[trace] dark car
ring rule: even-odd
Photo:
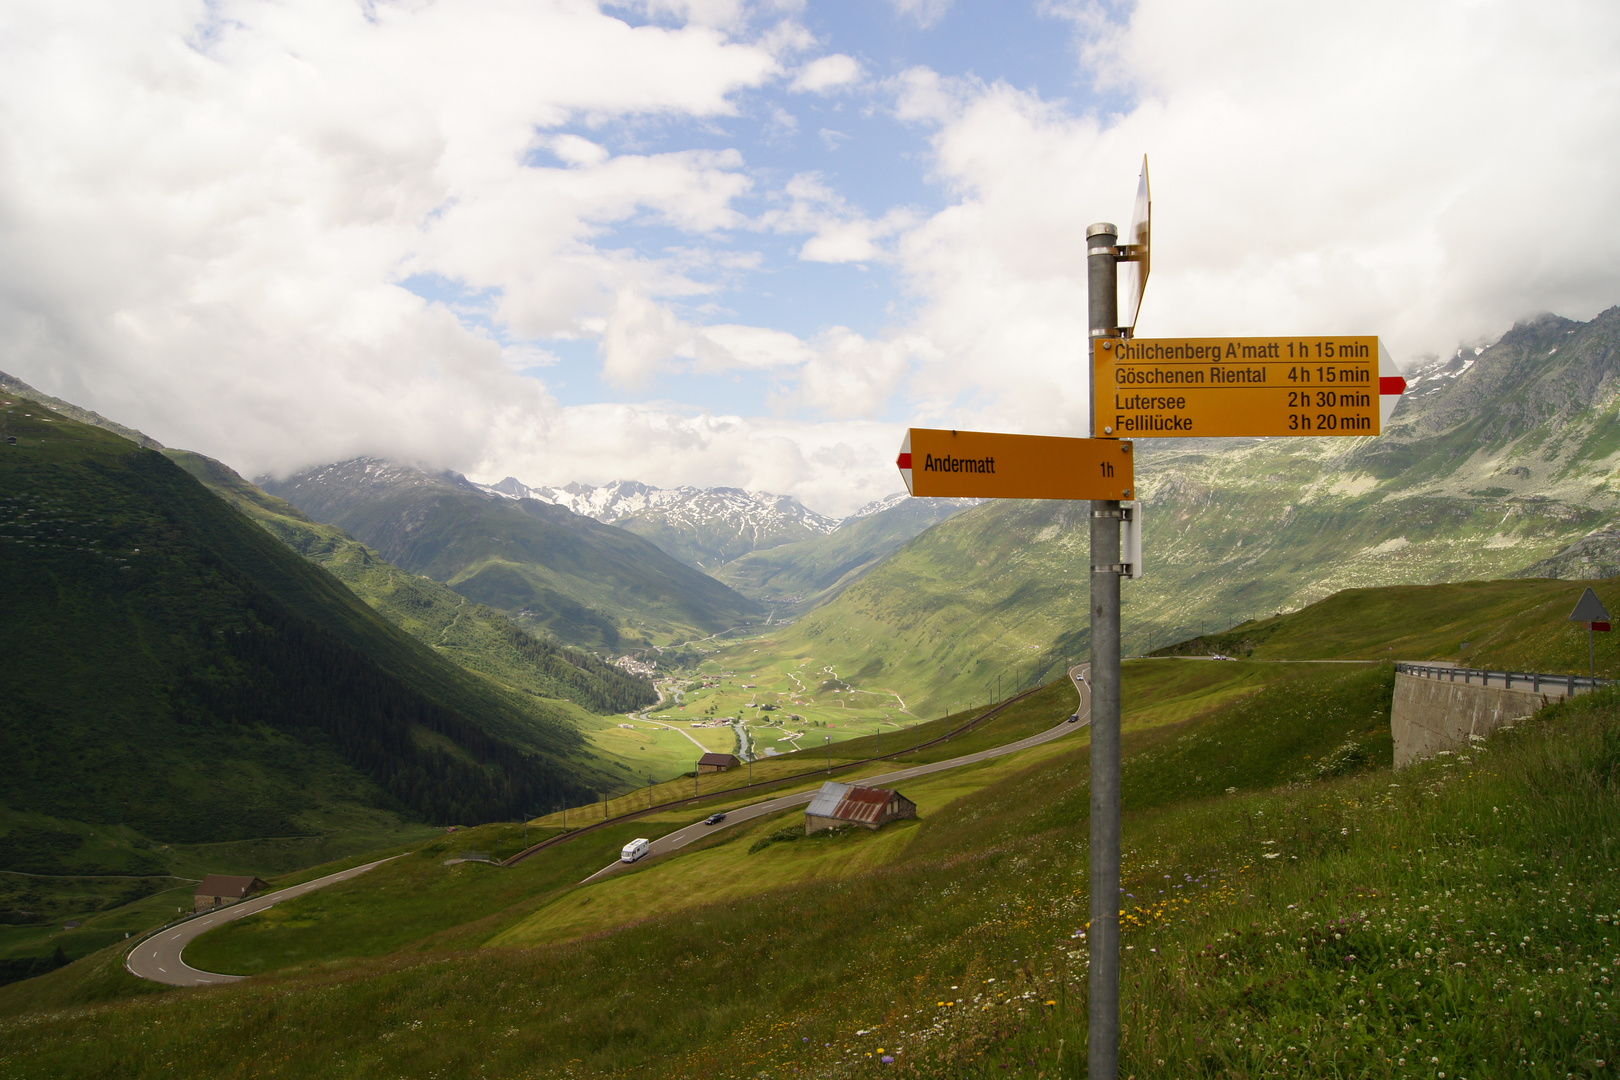
[[[725,820],[727,815],[724,813],[715,813],[706,818],[703,822],[707,825],[714,825]]]
[[[1067,718],[1067,723],[1073,723],[1077,722],[1079,718],[1078,714],[1074,714]]]

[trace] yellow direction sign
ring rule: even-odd
[[[1405,389],[1405,381],[1376,336],[1300,337],[1255,338],[1102,339],[1094,345],[1094,434],[1106,438],[1378,435]]]
[[[1092,439],[909,428],[896,462],[911,496],[1087,500],[1130,500],[1135,488],[1132,443],[1116,439]]]

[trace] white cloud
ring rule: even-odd
[[[775,206],[760,216],[758,225],[783,233],[812,235],[800,250],[800,258],[806,261],[830,263],[883,261],[893,257],[878,242],[897,236],[914,224],[918,216],[908,207],[896,207],[875,221],[854,208],[818,174],[797,174],[785,184]]]
[[[694,325],[683,322],[669,309],[628,288],[620,293],[603,332],[606,377],[623,385],[646,386],[659,376],[691,371],[705,374],[750,372],[770,374],[777,387],[771,402],[779,413],[816,413],[839,420],[872,416],[884,410],[910,369],[913,354],[928,354],[933,346],[921,338],[869,339],[843,326],[834,326],[809,341],[779,329],[735,324]]]
[[[921,27],[928,28],[938,23],[952,6],[952,0],[888,0],[899,15],[912,19]]]
[[[861,133],[851,105],[789,95],[871,88],[853,52],[824,55],[790,2],[767,12],[729,0],[630,4],[649,25],[629,26],[585,0],[356,4],[341,0],[12,0],[0,49],[0,366],[52,392],[256,472],[375,452],[529,479],[729,484],[789,491],[832,513],[894,490],[895,428],[864,419],[904,396],[913,422],[1058,433],[1084,430],[1085,225],[1128,215],[1140,154],[1151,155],[1155,185],[1155,268],[1142,313],[1142,333],[1380,332],[1403,358],[1495,336],[1515,318],[1545,309],[1584,318],[1620,299],[1620,7],[1595,0],[1413,0],[1337,6],[1142,0],[1112,23],[1109,5],[1047,3],[1075,27],[1074,54],[1119,103],[1110,114],[916,66],[885,82],[896,115],[932,134],[930,173],[947,205],[931,215],[854,199],[802,157],[785,186],[705,124],[747,112],[779,140],[818,110],[848,109],[838,126]],[[786,236],[803,262],[888,264],[905,280],[904,320],[855,332],[834,309],[804,327],[748,326],[723,291],[764,259],[721,237]],[[736,374],[768,383],[777,418],[719,416],[680,406],[561,406],[531,374],[551,375],[547,338],[599,341],[605,381],[643,388],[689,372]],[[465,288],[474,299],[451,310],[400,287],[413,274]],[[898,2],[902,17],[937,23],[948,4]],[[917,168],[900,153],[879,168]]]
[[[860,81],[863,75],[863,68],[854,58],[844,54],[831,54],[817,59],[803,66],[790,85],[793,90],[822,94],[849,87]]]
[[[502,450],[466,471],[485,482],[513,474],[527,483],[561,484],[571,480],[598,484],[617,479],[634,479],[661,486],[731,486],[795,494],[813,510],[837,517],[903,487],[893,462],[903,433],[896,425],[860,420],[813,422],[790,419],[758,419],[655,406],[600,404],[527,415],[516,409],[504,416],[491,441]]]
[[[690,356],[693,335],[667,307],[652,300],[637,290],[627,287],[619,291],[602,337],[605,376],[610,382],[623,386],[642,386],[649,382],[670,359],[683,353]]]
[[[637,290],[701,291],[678,267],[590,245],[603,223],[639,217],[697,234],[741,222],[728,203],[750,185],[735,150],[611,156],[587,138],[544,134],[566,122],[612,116],[708,117],[735,113],[732,95],[780,73],[772,54],[704,24],[630,27],[581,0],[536,5],[490,0],[451,5],[362,5],[311,0],[59,4],[21,1],[9,5],[0,46],[0,277],[0,332],[7,369],[35,384],[146,429],[165,441],[216,454],[250,471],[374,451],[463,464],[484,452],[499,415],[548,402],[543,386],[512,373],[514,354],[393,283],[409,273],[437,274],[498,295],[494,315],[529,335],[582,333],[611,313],[610,376],[635,377],[659,320],[651,307],[636,313]],[[571,167],[531,168],[524,159],[543,143]],[[703,18],[725,22],[720,6]]]
[[[738,28],[746,21],[747,5],[741,0],[630,0],[630,2],[610,2],[607,7],[633,11],[645,18],[733,29]]]
[[[774,370],[796,366],[807,362],[815,355],[813,350],[795,335],[780,330],[740,325],[715,325],[703,327],[697,334],[693,349],[697,370],[708,372],[743,369]]]
[[[565,163],[578,167],[598,166],[606,162],[610,155],[606,148],[577,135],[564,133],[542,141]]]
[[[1124,24],[1090,40],[1083,53],[1137,103],[1116,117],[1083,115],[1003,85],[977,87],[913,69],[895,83],[897,110],[918,122],[935,124],[935,177],[957,196],[951,206],[903,236],[899,256],[922,308],[910,330],[939,349],[911,383],[919,414],[1053,434],[1084,430],[1085,228],[1091,221],[1127,218],[1142,153],[1150,154],[1154,184],[1154,268],[1138,330],[1145,335],[1290,332],[1381,333],[1398,357],[1410,358],[1499,334],[1518,318],[1546,309],[1586,319],[1620,296],[1620,85],[1620,7],[1564,2],[1552,10],[1501,3],[1421,3],[1315,6],[1144,0]]]
[[[870,340],[840,325],[820,335],[814,355],[805,365],[786,403],[836,417],[864,417],[883,411],[910,370],[913,352],[928,349],[928,342],[903,339]],[[881,465],[883,459],[878,459],[867,466]]]
[[[914,222],[915,216],[909,209],[903,207],[892,210],[881,219],[875,221],[861,216],[828,219],[819,224],[816,233],[801,249],[800,258],[812,262],[836,263],[885,261],[892,256],[878,242],[900,232]]]
[[[944,124],[954,118],[980,86],[969,79],[943,77],[928,67],[911,67],[885,82],[885,87],[894,94],[896,117],[904,121]]]
[[[796,117],[792,114],[779,106],[772,106],[770,114],[770,119],[766,127],[766,133],[767,141],[775,142],[787,139],[796,133],[799,125]]]

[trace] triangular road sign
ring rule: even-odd
[[[1583,622],[1609,622],[1611,618],[1608,611],[1592,588],[1588,587],[1582,595],[1570,617],[1570,621]]]

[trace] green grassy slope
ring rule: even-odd
[[[350,958],[433,951],[487,938],[490,928],[540,905],[615,859],[622,846],[635,836],[659,836],[686,823],[686,816],[665,815],[662,819],[625,823],[557,848],[553,858],[527,860],[512,868],[477,861],[444,866],[463,851],[482,850],[503,858],[521,849],[526,834],[522,826],[483,826],[424,844],[405,857],[369,872],[364,883],[353,879],[206,934],[186,951],[187,963],[212,971],[248,974]],[[528,839],[541,840],[548,830],[533,829]]]
[[[699,862],[779,880],[792,861],[824,862],[832,850],[857,870],[774,887],[749,902],[700,903],[556,945],[455,951],[478,937],[446,938],[430,950],[293,970],[240,985],[74,1009],[70,999],[106,995],[111,974],[100,959],[36,980],[35,995],[52,1009],[0,1023],[0,1062],[31,1077],[101,1074],[156,1077],[182,1059],[197,1073],[270,1070],[294,1077],[414,1073],[651,1077],[1075,1075],[1085,1055],[1086,754],[1079,748],[1041,756],[941,805],[904,829],[752,848],[748,830],[692,854],[684,874],[700,884]],[[1321,673],[1306,719],[1267,713],[1298,739],[1283,753],[1254,729],[1256,697],[1179,726],[1146,730],[1126,740],[1124,1072],[1147,1078],[1248,1075],[1465,1076],[1598,1074],[1620,1049],[1607,1012],[1620,893],[1608,869],[1620,808],[1620,700],[1585,700],[1490,741],[1475,755],[1429,762],[1391,776],[1375,750],[1359,762],[1333,752],[1368,731],[1365,707],[1378,697],[1379,668]],[[1205,741],[1226,741],[1237,794],[1177,789]],[[441,895],[487,888],[446,869],[435,882]],[[0,1014],[26,1008],[22,984],[0,991]],[[648,888],[672,859],[615,880]]]
[[[651,642],[676,643],[731,628],[759,614],[757,604],[628,532],[532,499],[512,500],[491,496],[451,477],[437,476],[363,459],[260,485],[316,519],[339,527],[365,542],[393,564],[447,584],[471,600],[522,617],[564,641],[589,647],[618,649]]]
[[[107,430],[144,448],[163,451],[162,444],[136,429],[130,428],[91,411],[50,395],[44,394],[28,384],[4,372],[0,372],[0,392],[7,398],[21,397],[43,405],[52,412],[87,425]]]
[[[1083,659],[1084,628],[1089,587],[1083,538],[1084,521],[1070,504],[1042,505],[1019,501],[981,506],[961,514],[916,537],[837,598],[786,629],[733,649],[789,656],[807,654],[836,669],[843,680],[855,686],[888,689],[900,693],[914,711],[934,711],[963,694],[982,695],[1000,673],[1021,684],[1052,667],[1053,642],[1076,645],[1063,659]]]
[[[657,702],[657,693],[646,680],[630,675],[578,650],[568,649],[519,629],[506,617],[481,604],[473,603],[439,582],[395,567],[340,529],[317,522],[286,501],[264,492],[218,461],[191,452],[169,450],[164,453],[209,488],[301,554],[320,565],[391,622],[443,656],[505,688],[539,699],[568,699],[596,713],[618,713]],[[546,706],[536,702],[543,717]]]
[[[189,907],[196,883],[209,873],[246,874],[270,878],[296,869],[439,835],[443,830],[402,820],[399,814],[332,801],[322,806],[312,795],[311,803],[296,818],[303,835],[183,844],[153,842],[128,826],[87,823],[0,808],[0,947],[0,983],[6,982],[6,964],[50,957],[58,947],[72,961],[175,917],[177,907]]]
[[[843,846],[806,848],[806,859],[776,854],[766,861],[743,858],[753,845],[723,833],[717,841],[726,851],[701,859],[680,858],[639,867],[635,883],[569,900],[567,887],[612,860],[620,845],[633,836],[659,836],[701,815],[764,797],[763,793],[725,793],[749,774],[706,777],[702,791],[719,794],[697,807],[671,809],[593,833],[518,865],[524,873],[470,882],[468,869],[448,888],[439,861],[465,848],[506,855],[564,825],[560,814],[547,815],[530,834],[516,826],[485,826],[427,845],[421,857],[389,864],[372,877],[282,905],[274,912],[207,934],[188,954],[189,961],[211,970],[251,973],[389,952],[446,947],[446,942],[530,942],[611,929],[632,921],[715,902],[725,895],[742,900],[797,881],[863,873],[904,854],[909,832],[888,830],[885,844],[847,852]],[[1171,666],[1139,662],[1129,667],[1126,730],[1148,731],[1204,714],[1265,687],[1287,686],[1285,695],[1264,691],[1248,706],[1207,729],[1212,743],[1270,759],[1269,771],[1236,778],[1245,784],[1287,776],[1280,765],[1312,751],[1325,758],[1333,748],[1312,723],[1297,722],[1320,699],[1355,722],[1361,708],[1355,687],[1364,684],[1387,701],[1388,675],[1315,665],[1182,663]],[[1072,688],[1055,684],[1025,698],[970,732],[837,777],[846,780],[916,762],[941,760],[1013,741],[1059,723],[1075,703]],[[1034,758],[1026,754],[910,782],[903,789],[923,806],[926,821],[963,797],[1028,768]],[[811,790],[823,780],[821,754],[809,752],[760,764],[760,781],[812,769],[813,776],[771,790]],[[834,765],[896,750],[894,740],[871,737],[839,746]],[[659,803],[691,795],[690,780],[660,785],[654,794]],[[961,718],[931,722],[919,733],[923,742],[961,725]],[[595,806],[574,808],[570,819],[575,827],[602,819]],[[1065,754],[1086,736],[1080,727],[1072,739],[1049,745],[1041,754]],[[1232,781],[1225,766],[1195,778],[1222,788]],[[1376,734],[1363,742],[1373,758],[1390,756]],[[636,808],[637,795],[612,801],[611,813]],[[749,838],[779,828],[777,821],[749,827]],[[1342,755],[1341,765],[1365,763],[1366,755]]]
[[[19,400],[5,415],[8,431],[20,439],[0,456],[0,582],[9,600],[0,673],[7,805],[87,822],[126,823],[153,838],[188,841],[292,834],[302,809],[326,803],[385,807],[425,814],[498,813],[523,792],[569,788],[581,739],[571,727],[541,725],[493,689],[387,624],[335,580],[292,554],[158,454]],[[489,773],[472,759],[501,765]]]
[[[1160,650],[1160,655],[1222,653],[1259,659],[1436,659],[1476,666],[1556,673],[1585,673],[1588,665],[1587,631],[1567,618],[1584,590],[1591,585],[1612,610],[1620,610],[1620,580],[1601,581],[1518,580],[1347,590],[1296,612],[1243,624],[1223,633],[1206,635]],[[1599,675],[1620,675],[1620,656],[1613,635],[1596,635]]]
[[[779,617],[809,610],[837,596],[888,555],[930,527],[966,509],[970,500],[913,498],[844,525],[832,533],[751,552],[718,567],[713,575],[744,594],[776,606]]]
[[[1144,535],[1146,577],[1122,584],[1125,651],[1144,652],[1209,631],[1300,607],[1346,589],[1514,577],[1606,525],[1620,510],[1620,447],[1607,434],[1620,420],[1620,308],[1585,324],[1549,318],[1519,327],[1479,355],[1430,369],[1413,387],[1384,435],[1362,439],[1143,440],[1136,476],[1146,504]],[[836,599],[758,646],[791,655],[808,647],[858,685],[885,686],[924,706],[981,693],[998,672],[1019,682],[1051,677],[1087,650],[1088,541],[1083,508],[1056,502],[997,501],[955,516],[905,545]]]

